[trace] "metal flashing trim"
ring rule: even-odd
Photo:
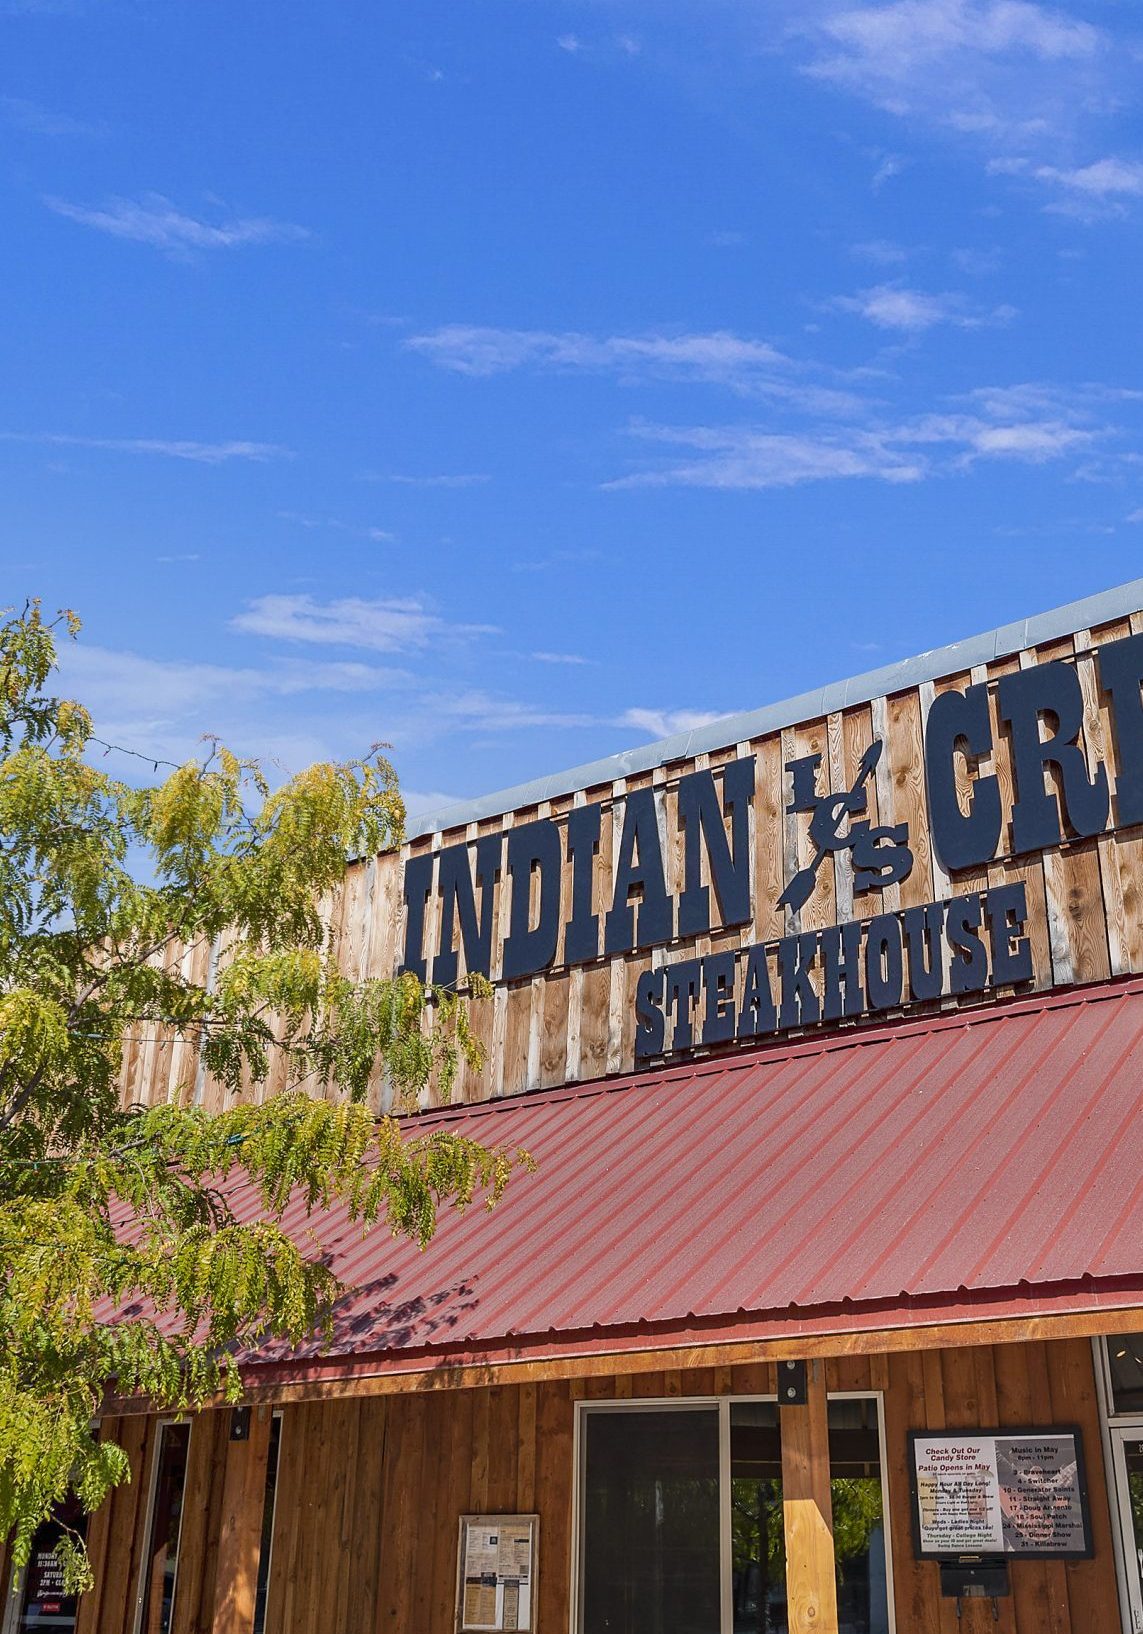
[[[470,800],[465,800],[409,819],[406,829],[407,840],[453,829],[560,798],[776,732],[882,696],[899,692],[1143,610],[1143,577],[1031,617],[757,709],[733,714],[699,728]]]

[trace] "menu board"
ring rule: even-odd
[[[911,1434],[915,1540],[918,1556],[936,1558],[969,1554],[1045,1558],[1090,1556],[1091,1542],[1079,1429],[1038,1431],[949,1432]]]
[[[500,1634],[500,1630],[530,1634],[534,1627],[536,1588],[536,1554],[538,1515],[485,1516],[471,1515],[460,1518],[456,1630],[462,1634]]]

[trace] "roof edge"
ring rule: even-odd
[[[1143,609],[1143,578],[1139,578],[1028,618],[760,708],[728,715],[708,725],[472,799],[460,801],[410,819],[406,827],[406,840],[467,825],[646,772],[660,766],[717,750],[992,661]]]

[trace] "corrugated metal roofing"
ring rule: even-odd
[[[798,1042],[616,1080],[413,1117],[410,1134],[445,1126],[506,1149],[524,1145],[538,1160],[538,1173],[516,1177],[498,1208],[446,1213],[425,1252],[376,1228],[365,1235],[337,1209],[307,1218],[299,1207],[287,1219],[288,1229],[313,1231],[350,1291],[339,1310],[333,1356],[372,1357],[376,1370],[423,1357],[544,1354],[576,1337],[589,1348],[624,1335],[641,1343],[691,1336],[890,1328],[922,1320],[1143,1304],[1143,980]],[[292,1353],[287,1372],[309,1357],[322,1370],[316,1347]],[[262,1357],[280,1371],[285,1353]]]

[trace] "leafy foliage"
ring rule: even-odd
[[[273,790],[258,765],[211,743],[202,761],[174,767],[158,786],[136,787],[101,770],[90,717],[82,705],[50,694],[58,633],[79,634],[74,614],[48,622],[32,602],[0,621],[0,1537],[10,1534],[16,1563],[26,1562],[35,1528],[72,1487],[90,1512],[130,1473],[123,1450],[91,1428],[109,1389],[180,1411],[241,1394],[235,1351],[272,1334],[294,1342],[322,1327],[337,1289],[330,1274],[281,1231],[281,1211],[299,1190],[311,1206],[341,1199],[365,1226],[381,1221],[425,1244],[441,1206],[498,1201],[517,1160],[445,1131],[409,1137],[393,1118],[375,1119],[363,1097],[380,1069],[406,1101],[435,1077],[446,1097],[461,1061],[481,1064],[462,993],[425,988],[411,975],[353,983],[338,971],[321,902],[342,880],[348,854],[372,854],[400,842],[404,813],[392,766],[377,752],[352,763],[315,765]],[[119,1082],[126,1037],[177,1040],[188,1074],[166,1105],[124,1107]],[[231,1092],[259,1090],[272,1059],[287,1066],[285,1089],[258,1105],[246,1098],[211,1116],[194,1098],[203,1070]],[[224,1181],[238,1175],[261,1192],[262,1217],[244,1224],[229,1206]],[[59,1555],[73,1589],[89,1579],[81,1542],[66,1535]]]

